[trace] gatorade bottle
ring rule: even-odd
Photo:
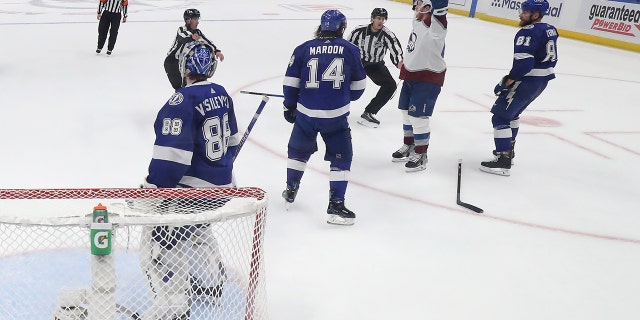
[[[98,205],[94,207],[93,212],[93,223],[105,223],[109,222],[108,219],[108,212],[106,206],[105,206],[100,203]]]
[[[96,255],[108,255],[111,253],[112,237],[112,224],[108,222],[108,212],[106,207],[100,204],[94,208],[93,215],[93,221],[91,224],[90,232],[91,250],[91,254]]]

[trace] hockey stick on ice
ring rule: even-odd
[[[257,120],[269,99],[269,98],[265,93],[262,98],[262,100],[260,104],[248,126],[243,136],[240,141],[233,157],[232,161],[235,161],[242,147],[246,141],[249,135]]]
[[[240,91],[240,93],[247,94],[259,95],[273,97],[277,97],[284,98],[284,95],[275,94],[265,93],[258,92],[246,91]]]
[[[460,199],[461,179],[461,175],[462,159],[458,159],[458,170],[457,191],[457,196],[456,200],[457,204],[468,209],[473,211],[477,213],[483,213],[483,209],[461,201]]]

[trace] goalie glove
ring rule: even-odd
[[[501,79],[501,81],[495,86],[494,90],[494,94],[497,96],[501,96],[499,95],[505,94],[510,90],[511,86],[512,85],[507,86],[506,83],[509,78],[508,79],[508,74]]]
[[[286,121],[290,123],[294,123],[296,119],[296,109],[295,107],[289,108],[285,106],[284,107],[284,117]]]

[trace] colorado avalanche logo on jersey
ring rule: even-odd
[[[175,92],[168,101],[168,104],[174,106],[181,104],[184,100],[184,97],[182,93],[178,92]]]
[[[414,51],[415,49],[415,45],[417,37],[417,34],[414,32],[411,33],[410,38],[407,44],[407,51],[410,52]]]

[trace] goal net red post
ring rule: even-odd
[[[45,319],[64,320],[177,319],[219,319],[266,320],[266,290],[264,272],[263,245],[267,206],[267,195],[261,188],[168,188],[150,189],[128,188],[90,189],[0,189],[0,320]]]

